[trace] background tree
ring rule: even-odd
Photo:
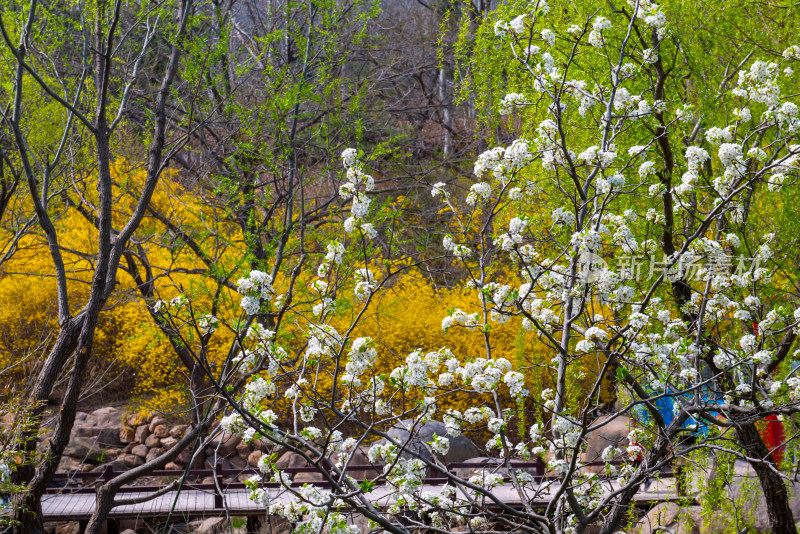
[[[49,446],[36,463],[21,466],[10,474],[13,482],[27,487],[14,495],[14,527],[21,532],[42,532],[40,500],[68,441],[93,344],[98,317],[114,288],[118,264],[129,241],[142,219],[170,152],[165,153],[168,104],[181,53],[178,45],[189,18],[190,5],[184,2],[163,6],[163,10],[123,13],[123,3],[100,3],[85,11],[85,6],[62,6],[88,16],[74,17],[81,25],[49,26],[42,23],[52,14],[35,0],[25,6],[9,5],[0,18],[4,57],[14,66],[13,84],[5,93],[3,120],[15,141],[15,156],[25,178],[38,225],[47,240],[57,285],[59,330],[30,390],[24,416],[33,425],[14,436],[14,448],[22,455],[34,454],[42,411],[63,368],[69,368],[69,378]],[[112,140],[138,77],[138,68],[148,52],[154,30],[171,19],[171,53],[163,72],[152,110],[152,138],[147,149],[147,177],[141,198],[131,216],[121,225],[119,233],[113,232],[112,162]],[[53,221],[53,196],[69,178],[68,169],[82,175],[83,161],[71,159],[84,139],[91,142],[92,173],[86,177],[95,181],[97,232],[91,284],[87,297],[79,306],[69,300],[69,281],[58,230]],[[56,143],[41,148],[28,141],[33,130],[27,110],[34,102],[25,97],[32,91],[44,93],[63,116],[58,128],[61,133]],[[53,55],[61,50],[60,42],[75,42],[80,46],[66,54],[66,65]],[[76,80],[62,78],[63,69],[71,67],[74,59],[81,73]],[[130,39],[135,34],[142,38],[137,41]]]

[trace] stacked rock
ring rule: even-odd
[[[59,464],[58,472],[91,471],[102,471],[109,465],[116,471],[124,471],[148,462],[174,447],[192,428],[189,424],[172,423],[161,415],[126,414],[111,406],[88,413],[78,412],[69,443]],[[241,436],[234,434],[221,434],[209,442],[196,458],[192,468],[209,468],[213,465],[220,465],[225,469],[255,467],[261,457],[268,449],[268,443],[257,440],[249,444],[244,442]],[[191,446],[180,452],[176,458],[163,467],[167,470],[183,470],[190,460]],[[50,438],[45,436],[42,445]]]

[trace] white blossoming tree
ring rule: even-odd
[[[342,153],[344,171],[339,196],[351,206],[341,240],[329,243],[306,293],[295,290],[296,274],[254,271],[238,282],[243,318],[229,374],[242,388],[217,387],[230,404],[222,429],[279,444],[317,468],[326,485],[296,485],[265,456],[250,483],[253,499],[292,522],[295,532],[357,532],[344,514],[357,513],[369,519],[374,529],[403,534],[420,528],[443,533],[465,525],[471,531],[583,532],[592,526],[607,534],[624,529],[630,507],[645,483],[687,453],[729,452],[748,461],[759,477],[774,532],[795,532],[785,478],[754,425],[767,415],[791,415],[800,410],[800,379],[789,364],[800,316],[794,286],[770,265],[783,238],[752,223],[754,214],[780,202],[784,191],[794,186],[800,163],[798,108],[782,92],[798,47],[772,62],[748,58],[736,80],[723,82],[719,99],[734,108],[727,122],[706,126],[676,86],[671,57],[678,55],[664,10],[654,3],[630,0],[627,5],[601,11],[565,27],[552,22],[544,1],[528,5],[512,18],[494,22],[497,43],[528,78],[527,91],[508,94],[497,111],[506,115],[533,108],[537,117],[536,135],[484,151],[474,163],[475,182],[464,197],[440,182],[430,192],[452,216],[442,237],[444,250],[462,265],[475,296],[475,310],[455,310],[443,318],[442,329],[470,329],[485,347],[481,358],[466,360],[445,347],[424,347],[385,377],[374,369],[380,350],[373,340],[352,334],[374,300],[405,264],[377,256],[369,243],[380,229],[371,218],[374,182],[353,148]],[[524,357],[514,363],[492,356],[492,324],[516,319],[552,351],[546,367]],[[455,438],[469,430],[490,437],[483,450],[495,459],[469,476],[444,462]],[[605,448],[599,471],[586,467],[587,436],[618,419],[630,423],[629,449]],[[359,304],[348,328],[336,328],[330,318],[344,290]],[[474,403],[462,411],[440,409],[449,397],[466,391]],[[346,468],[363,462],[362,450],[378,470],[356,480]],[[528,388],[534,376],[552,376],[552,387],[534,399]],[[282,344],[288,331],[305,335],[303,349],[291,353]],[[413,444],[433,422],[441,423],[445,434],[426,437],[423,449]],[[544,459],[549,477],[534,477],[523,462]],[[278,394],[290,405],[289,415],[276,413],[271,404]],[[619,394],[612,406],[600,397],[609,381]],[[589,387],[577,395],[574,377],[587,375]]]

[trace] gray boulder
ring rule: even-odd
[[[480,456],[480,453],[475,445],[463,434],[457,437],[448,436],[444,423],[433,421],[422,424],[418,424],[414,429],[413,439],[407,428],[415,421],[411,420],[401,420],[389,430],[388,435],[402,446],[405,450],[426,458],[433,455],[427,443],[433,441],[435,435],[445,437],[449,440],[450,446],[447,454],[443,457],[436,455],[443,463],[460,463]],[[403,457],[412,457],[412,454],[404,453]]]
[[[148,425],[142,425],[135,428],[134,434],[134,442],[144,443],[148,436],[149,437],[150,433]]]
[[[98,445],[108,447],[117,447],[121,445],[120,436],[120,432],[123,426],[123,414],[115,408],[111,407],[107,407],[96,410],[90,414],[83,412],[77,412],[76,419],[71,434],[71,439],[80,438],[86,438],[95,441]]]
[[[136,445],[131,449],[131,453],[144,459],[147,455],[149,451],[148,447],[144,445]]]
[[[145,462],[144,458],[134,454],[127,454],[121,457],[124,464],[125,468],[130,468],[137,467],[144,464]]]
[[[78,470],[81,463],[81,460],[65,455],[59,460],[59,463],[57,469],[57,473],[66,473]]]
[[[102,460],[105,455],[103,448],[94,441],[88,438],[78,437],[73,437],[65,448],[63,455],[89,462],[97,462]]]
[[[113,468],[113,470],[118,472],[125,471],[130,467],[126,461],[124,456],[120,456],[108,464]],[[137,458],[139,457],[134,457]]]
[[[276,466],[280,469],[291,468],[310,467],[311,465],[306,462],[304,458],[300,455],[291,451],[287,451],[276,460]],[[299,482],[321,481],[323,478],[322,474],[317,472],[302,472],[300,473],[294,473],[291,475],[294,481]]]
[[[155,427],[159,425],[167,425],[168,423],[167,419],[161,416],[156,415],[152,418],[149,424],[149,429],[150,433],[154,433]]]
[[[94,426],[105,428],[115,428],[117,429],[123,426],[124,418],[124,414],[117,409],[112,407],[104,407],[91,412],[90,417],[94,422]]]
[[[624,450],[629,445],[628,436],[630,429],[630,419],[624,416],[620,416],[612,419],[610,416],[602,416],[591,423],[592,427],[601,426],[588,433],[586,439],[587,445],[583,460],[587,463],[595,462],[601,460],[603,451],[609,446],[613,446]]]
[[[81,411],[77,411],[75,415],[75,424],[81,423],[85,423],[90,414]]]
[[[227,457],[237,454],[236,449],[242,439],[240,435],[227,433],[219,433],[210,440],[208,444],[208,448],[220,455]]]

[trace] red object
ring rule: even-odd
[[[782,460],[785,449],[785,435],[782,422],[778,419],[778,415],[769,415],[764,418],[765,424],[762,432],[760,432],[762,439],[770,452],[777,466]],[[753,324],[757,334],[757,324]],[[777,368],[776,372],[780,370]]]
[[[766,424],[761,435],[767,447],[772,453],[774,459],[777,465],[781,462],[785,448],[785,436],[783,426],[776,415],[768,415],[765,419]]]

